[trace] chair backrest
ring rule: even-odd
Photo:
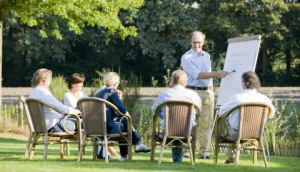
[[[25,101],[24,107],[26,112],[27,119],[30,127],[31,132],[38,133],[47,133],[46,124],[43,108],[44,103],[36,99],[28,98]]]
[[[28,106],[26,103],[26,101],[25,97],[21,96],[20,99],[21,103],[22,101],[23,107],[23,108],[25,111],[26,116],[30,131],[30,132],[34,132],[35,131],[34,129],[32,120],[30,114]]]
[[[92,97],[88,97],[90,98],[83,98],[78,101],[77,105],[82,114],[84,125],[84,130],[85,134],[90,135],[103,135],[107,134],[106,112],[106,106],[110,107],[118,113],[119,112],[116,106],[107,101],[103,99]]]
[[[269,116],[271,112],[271,108],[267,105],[262,103],[249,103],[245,104],[242,104],[233,108],[231,112],[236,109],[240,109],[239,133],[239,137],[241,140],[252,139],[261,139],[265,121],[268,116]]]
[[[157,114],[159,109],[163,107],[164,109],[164,116],[165,114],[164,121],[165,119],[164,126],[165,124],[164,129],[165,129],[164,133],[166,136],[181,137],[189,137],[191,134],[191,132],[193,120],[192,116],[193,116],[194,109],[195,109],[197,113],[196,113],[199,117],[200,112],[200,108],[196,105],[190,102],[184,101],[166,101],[158,106],[156,110],[156,114]]]

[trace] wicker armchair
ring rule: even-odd
[[[197,134],[195,129],[193,129],[193,136],[191,136],[192,130],[192,121],[193,109],[197,110],[196,111],[196,119],[198,119],[200,112],[200,108],[196,105],[190,102],[184,101],[167,101],[157,106],[155,113],[153,117],[152,136],[151,161],[154,161],[155,151],[155,146],[161,146],[160,157],[158,163],[161,163],[163,152],[165,146],[172,146],[172,143],[177,140],[181,142],[184,147],[189,149],[191,163],[194,165],[195,157],[195,148],[196,138]],[[160,129],[160,125],[158,121],[158,113],[160,108],[164,108],[165,121],[164,122],[164,133]]]
[[[81,127],[80,118],[75,114],[67,114],[66,117],[71,116],[69,117],[74,117],[77,121],[77,125],[78,131],[66,132],[62,132],[48,133],[46,126],[45,116],[44,114],[43,107],[46,106],[50,108],[59,113],[63,113],[47,104],[36,99],[28,98],[25,101],[25,98],[21,98],[26,114],[27,119],[30,131],[25,152],[25,157],[29,157],[27,156],[30,149],[30,154],[29,159],[32,159],[35,150],[35,146],[39,144],[44,144],[44,160],[47,160],[47,154],[48,144],[52,143],[56,143],[60,144],[60,155],[63,159],[64,149],[64,145],[66,145],[68,156],[69,154],[68,143],[73,142],[77,143],[80,148],[81,140]],[[43,136],[43,140],[39,139]]]
[[[266,158],[264,147],[262,140],[262,134],[264,129],[264,125],[266,118],[270,115],[271,111],[270,106],[260,103],[248,103],[246,104],[242,104],[235,107],[230,110],[224,115],[218,118],[216,126],[217,126],[215,149],[215,163],[217,163],[218,157],[219,147],[225,147],[232,146],[236,148],[236,154],[234,163],[237,165],[239,160],[240,149],[246,149],[253,150],[253,164],[257,164],[257,150],[262,151],[265,167],[267,167],[267,163]],[[227,118],[235,109],[240,109],[240,114],[239,112],[240,117],[239,126],[238,137],[236,138],[228,136],[227,134],[221,133],[221,125],[225,123],[225,126],[229,126]]]
[[[91,138],[92,143],[93,147],[93,159],[96,159],[97,149],[97,145],[105,145],[106,156],[105,159],[108,163],[108,144],[110,145],[115,143],[115,141],[126,141],[125,145],[128,145],[128,157],[130,161],[132,158],[132,121],[130,116],[126,114],[121,113],[116,106],[109,102],[103,99],[97,98],[83,98],[78,101],[77,105],[79,109],[82,113],[83,120],[84,122],[83,143],[81,146],[77,161],[78,160],[79,162],[82,158],[82,151],[85,145],[87,145],[87,138]],[[119,134],[107,134],[106,113],[106,106],[108,106],[114,110],[117,113],[127,120],[127,132],[121,132],[121,130]],[[97,142],[98,139],[104,140],[104,142]],[[119,128],[120,131],[120,125]]]

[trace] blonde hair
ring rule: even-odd
[[[111,86],[118,82],[120,82],[120,79],[117,73],[113,72],[108,72],[110,73],[107,73],[104,77],[103,81],[104,85],[109,86]]]
[[[187,84],[187,77],[185,72],[181,70],[176,70],[174,71],[173,71],[171,76],[171,80],[174,85],[181,85],[186,86]]]
[[[52,71],[45,68],[40,68],[42,69],[38,69],[33,75],[33,77],[31,81],[32,86],[35,87],[39,84],[44,80],[46,80],[49,76],[51,79],[52,75]]]

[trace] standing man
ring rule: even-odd
[[[211,128],[213,120],[214,112],[214,101],[213,82],[212,78],[222,78],[226,76],[228,72],[222,70],[213,72],[211,69],[210,55],[206,52],[202,50],[205,40],[205,34],[199,31],[196,31],[191,33],[191,49],[184,54],[181,59],[181,64],[185,73],[187,74],[188,79],[186,87],[196,91],[200,97],[202,101],[202,112],[203,114],[199,117],[198,122],[197,132],[199,135],[197,145],[197,149],[199,149],[199,158],[206,159],[210,159],[209,152],[205,152],[207,146],[209,151],[210,146],[208,142],[211,136]]]

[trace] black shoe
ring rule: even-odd
[[[229,164],[234,163],[234,159],[232,158],[228,158],[225,162],[225,164]]]
[[[199,156],[199,159],[210,159],[210,158],[209,154],[208,156]]]

